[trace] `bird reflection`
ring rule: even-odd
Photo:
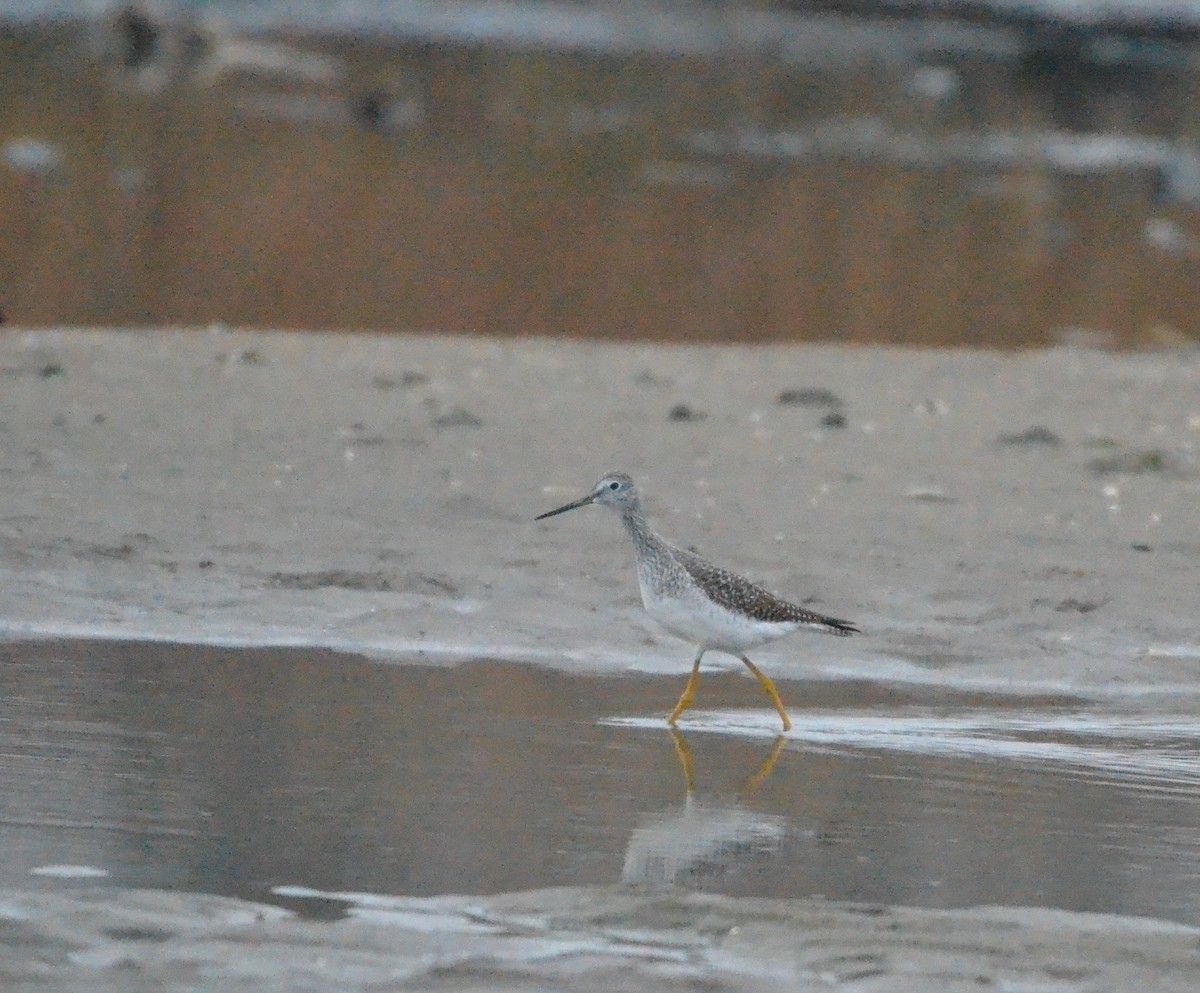
[[[632,833],[626,851],[621,880],[625,883],[660,887],[678,885],[718,874],[739,854],[772,852],[781,846],[786,834],[786,819],[782,816],[756,812],[738,802],[719,806],[708,806],[697,798],[692,753],[682,733],[671,727],[670,733],[685,779],[685,798],[681,809],[673,808],[647,816]],[[786,743],[786,738],[780,735],[760,767],[742,786],[739,797],[752,793],[770,776]]]

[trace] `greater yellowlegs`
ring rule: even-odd
[[[753,664],[744,651],[806,628],[844,637],[859,631],[853,623],[825,616],[776,597],[758,585],[666,541],[651,528],[641,511],[639,498],[632,479],[624,473],[609,473],[598,480],[590,493],[580,499],[538,516],[539,520],[592,504],[600,504],[617,511],[635,547],[640,590],[645,608],[652,618],[669,632],[698,646],[690,678],[667,724],[673,725],[694,700],[701,659],[708,650],[721,651],[739,658],[759,682],[780,715],[785,732],[792,725],[772,681]]]

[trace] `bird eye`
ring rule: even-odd
[[[609,489],[615,491],[619,489],[621,485],[619,481],[614,481],[609,484]]]

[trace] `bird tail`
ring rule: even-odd
[[[807,623],[821,632],[837,636],[845,637],[853,634],[860,633],[860,629],[852,622],[816,614]]]

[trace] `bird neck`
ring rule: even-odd
[[[654,533],[644,516],[635,507],[621,512],[621,521],[635,545],[640,548],[653,544]]]
[[[664,576],[669,575],[674,559],[671,546],[655,532],[636,507],[621,514],[622,523],[631,538],[638,567],[639,583],[644,600],[649,589],[655,596],[664,582]]]

